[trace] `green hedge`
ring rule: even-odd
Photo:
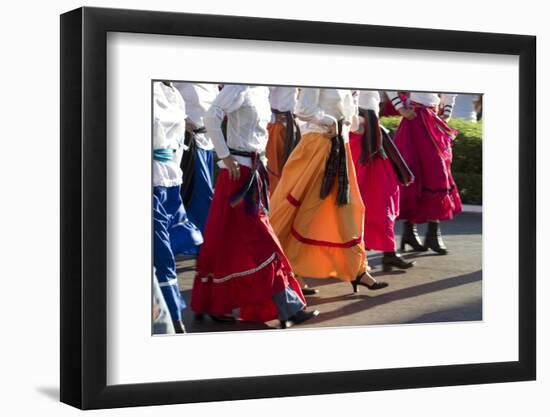
[[[463,203],[472,204],[482,204],[482,122],[472,122],[460,119],[454,119],[450,118],[449,126],[458,131],[458,135],[453,144],[453,157],[452,170],[454,179],[458,186]],[[394,116],[392,117],[381,117],[381,124],[388,128],[393,136],[401,120],[401,116]]]

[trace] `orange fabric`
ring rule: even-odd
[[[270,192],[272,196],[281,177],[284,161],[286,130],[286,126],[282,123],[270,123],[267,128],[268,129],[269,137],[266,149],[267,165],[270,183]]]
[[[350,203],[341,207],[336,206],[337,184],[335,183],[329,195],[323,201],[319,196],[326,163],[329,155],[331,142],[327,137],[319,133],[306,133],[302,138],[285,165],[283,174],[271,199],[270,222],[297,276],[316,278],[334,277],[349,281],[355,279],[357,275],[365,271],[367,265],[365,249],[362,237],[365,208],[360,195],[349,145],[345,144],[350,185]]]

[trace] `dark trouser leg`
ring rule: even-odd
[[[318,315],[320,313],[316,310],[312,312],[306,312],[305,305],[296,292],[291,287],[286,287],[285,289],[275,294],[272,298],[276,305],[279,312],[279,316],[282,328],[286,328],[296,324],[302,323]]]

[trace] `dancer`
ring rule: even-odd
[[[204,125],[204,115],[211,105],[218,93],[218,86],[214,84],[180,83],[173,83],[184,99],[187,115],[186,124],[185,141],[188,151],[184,153],[181,163],[183,174],[183,181],[181,189],[182,200],[186,208],[189,219],[203,232],[213,196],[214,163],[213,145]]]
[[[278,186],[272,197],[272,209],[270,219],[274,229],[296,274],[301,277],[320,278],[336,277],[352,283],[353,291],[357,293],[358,285],[364,285],[371,289],[385,288],[386,283],[378,282],[367,273],[367,262],[363,236],[364,208],[359,191],[347,138],[350,127],[357,124],[357,105],[350,90],[305,88],[301,90],[296,109],[296,116],[305,121],[300,142],[288,159]]]
[[[283,328],[306,321],[317,315],[318,311],[306,312],[303,295],[280,245],[272,229],[267,216],[269,205],[267,172],[262,157],[268,139],[266,127],[271,114],[268,97],[270,91],[267,87],[236,85],[226,85],[217,97],[205,117],[205,123],[219,158],[220,173],[217,181],[213,200],[205,231],[205,242],[198,257],[197,270],[192,292],[192,309],[200,316],[206,312],[218,321],[234,321],[231,315],[232,310],[240,307],[240,317],[245,320],[267,322],[278,317]],[[220,126],[227,115],[227,145]]]
[[[359,111],[361,123],[358,132],[350,132],[350,145],[359,187],[365,208],[364,240],[367,249],[383,251],[382,265],[385,272],[391,271],[393,267],[404,269],[412,267],[415,262],[407,262],[396,253],[396,247],[394,229],[394,224],[399,212],[399,184],[407,186],[415,179],[391,139],[386,129],[379,125],[378,114],[380,107],[380,95],[378,91],[364,91],[359,91]]]
[[[183,151],[183,143],[185,128],[185,106],[182,97],[170,82],[154,82],[153,133],[153,208],[154,230],[154,263],[157,278],[174,324],[176,333],[181,333],[185,331],[181,318],[181,310],[186,307],[179,291],[176,272],[175,257],[176,253],[196,254],[198,246],[203,242],[201,233],[194,224],[188,220],[180,195],[180,187],[182,175],[180,164]]]
[[[410,187],[401,187],[400,210],[400,219],[405,220],[403,237],[401,243],[402,251],[408,244],[416,251],[424,251],[431,249],[442,256],[448,253],[440,232],[440,221],[452,219],[455,215],[461,212],[461,200],[451,173],[452,151],[451,145],[457,133],[446,124],[451,114],[456,95],[452,94],[422,93],[412,92],[408,101],[404,102],[397,93],[389,91],[388,95],[396,109],[403,117],[395,136],[395,143],[415,177],[415,182]],[[416,224],[429,222],[424,244],[420,242]],[[438,115],[438,106],[442,107],[441,119]]]
[[[275,190],[282,173],[283,167],[290,154],[300,140],[300,131],[294,118],[294,111],[296,103],[297,93],[297,88],[293,87],[271,87],[269,97],[272,113],[272,117],[271,122],[268,126],[269,138],[266,148],[267,166],[270,183],[270,193],[273,194]]]

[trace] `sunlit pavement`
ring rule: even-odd
[[[440,256],[432,252],[415,253],[409,252],[402,254],[406,259],[416,261],[416,265],[405,272],[396,270],[390,273],[381,272],[381,253],[368,252],[369,263],[373,269],[372,274],[377,280],[389,282],[389,287],[374,292],[362,286],[358,293],[354,294],[350,283],[332,279],[321,280],[313,279],[306,280],[310,287],[320,290],[317,296],[307,298],[309,309],[318,309],[321,313],[318,317],[299,327],[321,327],[354,326],[482,320],[482,215],[478,213],[463,213],[453,220],[441,223],[445,242],[451,253],[445,256]],[[188,332],[248,330],[270,329],[278,327],[277,321],[264,324],[241,322],[234,324],[216,323],[207,317],[197,322],[191,309],[186,309],[183,317]],[[194,274],[194,260],[179,258],[177,263],[179,285],[186,302],[190,305],[190,295]],[[399,242],[401,227],[400,222],[396,227]],[[424,227],[420,225],[419,230],[423,237]]]

